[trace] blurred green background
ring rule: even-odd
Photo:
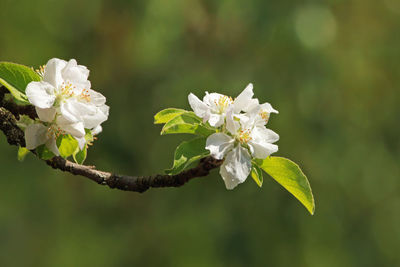
[[[268,101],[281,112],[270,120],[269,127],[281,135],[278,155],[287,157],[300,164],[309,178],[316,201],[316,211],[313,217],[288,193],[271,179],[265,177],[262,190],[250,179],[232,191],[227,191],[217,171],[207,178],[196,179],[180,189],[154,189],[142,194],[110,190],[86,179],[55,171],[30,155],[23,164],[16,160],[16,148],[7,145],[4,135],[0,135],[0,266],[7,266],[363,266],[400,266],[400,131],[399,50],[400,2],[396,0],[265,1],[161,0],[134,1],[120,0],[40,0],[34,1],[0,0],[0,60],[11,61],[35,67],[45,64],[49,58],[75,59],[90,69],[93,88],[105,94],[112,111],[96,144],[89,152],[88,164],[96,164],[99,168],[126,174],[139,175],[158,173],[171,166],[175,146],[192,136],[159,136],[160,127],[153,124],[153,114],[166,107],[189,108],[186,97],[191,91],[201,97],[207,89],[235,96],[250,82],[254,83],[256,96],[263,102]]]

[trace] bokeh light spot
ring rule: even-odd
[[[335,18],[332,13],[328,8],[317,6],[309,6],[305,7],[302,7],[297,10],[295,14],[295,30],[298,37],[301,43],[305,46],[309,48],[315,48],[327,45],[333,41],[336,35],[337,26]]]

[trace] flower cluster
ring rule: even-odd
[[[82,151],[86,144],[86,140],[85,136],[88,129],[94,135],[100,133],[102,130],[101,124],[108,119],[109,107],[105,104],[106,98],[101,94],[91,89],[91,84],[88,79],[89,71],[85,66],[78,65],[74,58],[69,61],[53,58],[48,61],[45,67],[42,67],[38,72],[41,76],[43,80],[36,82],[30,82],[26,89],[26,95],[30,103],[35,106],[39,120],[34,123],[27,126],[25,130],[26,148],[30,150],[34,149],[41,145],[45,144],[48,149],[56,155],[60,154],[57,146],[56,141],[59,136],[68,134],[78,141],[79,147]]]
[[[206,149],[210,151],[211,156],[219,160],[225,159],[220,169],[220,173],[225,183],[227,189],[232,189],[239,184],[244,182],[251,172],[253,158],[260,159],[264,159],[273,153],[278,151],[278,146],[273,143],[279,140],[279,135],[265,127],[268,122],[271,113],[279,113],[268,103],[260,104],[257,98],[253,98],[253,85],[249,84],[237,98],[233,99],[225,95],[207,92],[202,101],[193,94],[188,95],[189,104],[197,116],[203,119],[204,123],[208,122],[213,127],[217,128],[217,132],[208,137],[206,143]]]

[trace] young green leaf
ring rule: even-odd
[[[28,84],[33,81],[40,81],[41,78],[35,71],[28,67],[23,65],[7,62],[0,62],[0,84],[4,85],[17,100],[23,103],[29,103],[25,94],[25,90]]]
[[[19,147],[17,156],[18,160],[18,161],[22,162],[25,158],[26,156],[30,151],[24,147]]]
[[[59,150],[60,154],[60,156],[64,158],[68,158],[69,156],[73,155],[76,150],[79,149],[78,141],[70,135],[60,135],[57,139],[57,146]]]
[[[194,134],[203,136],[207,136],[215,132],[215,131],[201,122],[203,121],[192,112],[186,112],[175,117],[166,123],[161,131],[161,135],[169,134],[184,133]]]
[[[85,130],[85,137],[86,143],[92,143],[94,141],[94,137],[91,131],[92,130],[86,129]]]
[[[154,117],[154,124],[160,124],[169,122],[171,120],[177,116],[182,114],[188,112],[188,111],[182,109],[172,108],[167,108],[157,113]]]
[[[191,164],[196,161],[201,159],[201,158],[205,157],[210,153],[205,148],[206,140],[205,136],[204,137],[196,138],[189,141],[185,141],[180,144],[176,149],[174,157],[174,162],[172,168],[166,171],[167,174],[174,175],[182,171]]]
[[[263,174],[261,170],[257,165],[253,163],[252,166],[251,175],[254,181],[256,182],[259,187],[262,187],[263,181]]]
[[[83,150],[78,149],[73,155],[73,158],[75,162],[79,164],[83,164],[87,156],[87,146],[85,146]]]
[[[285,158],[279,157],[268,157],[267,159],[263,160],[259,166],[268,174],[273,178],[300,201],[307,209],[311,214],[314,214],[315,206],[314,200],[311,188],[307,178],[301,170],[299,166],[293,162]]]
[[[42,145],[38,147],[37,146],[36,150],[38,157],[43,160],[47,160],[51,159],[56,156],[44,145]]]

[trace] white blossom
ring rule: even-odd
[[[78,65],[75,59],[68,61],[55,58],[49,60],[45,67],[41,71],[42,81],[34,82],[29,83],[26,89],[26,94],[30,103],[35,106],[37,114],[41,123],[37,123],[28,130],[26,128],[26,139],[29,144],[30,150],[44,143],[50,148],[50,141],[54,139],[55,134],[42,134],[44,127],[53,133],[55,128],[58,134],[70,134],[77,140],[81,149],[83,148],[86,142],[84,137],[86,129],[93,130],[97,135],[101,130],[101,123],[107,120],[109,113],[109,107],[105,104],[106,98],[101,94],[91,89],[91,84],[88,79],[89,71],[85,66]],[[36,136],[37,140],[33,140]],[[55,151],[54,146],[52,151]]]
[[[279,135],[265,127],[269,119],[270,113],[279,113],[269,103],[259,104],[258,99],[253,98],[253,87],[250,83],[235,100],[225,96],[213,92],[214,102],[208,100],[211,94],[206,94],[206,97],[201,101],[196,97],[193,94],[189,95],[189,102],[196,115],[209,122],[211,126],[218,127],[223,126],[222,130],[209,136],[206,142],[206,149],[210,151],[210,155],[216,159],[220,160],[224,159],[224,163],[220,166],[220,173],[225,183],[227,189],[232,189],[239,184],[244,182],[250,173],[252,165],[252,158],[263,159],[278,151],[278,145],[272,144],[279,140]],[[226,105],[222,105],[226,99],[229,99]],[[213,121],[212,116],[218,117]]]
[[[78,142],[80,148],[83,149],[85,143],[85,131],[83,127],[83,123],[79,122],[75,124],[63,123],[61,117],[58,117],[54,122],[50,123],[44,123],[38,122],[28,125],[25,129],[25,140],[27,149],[32,150],[36,148],[41,145],[45,144],[47,148],[51,151],[56,155],[59,155],[59,152],[56,143],[57,138],[61,135],[68,134],[73,135]]]
[[[202,118],[204,122],[208,121],[211,126],[216,127],[220,127],[225,121],[226,113],[229,107],[234,106],[234,112],[247,111],[254,107],[258,104],[258,100],[252,99],[253,93],[253,85],[250,83],[234,101],[232,98],[222,94],[216,93],[210,93],[206,92],[202,102],[198,97],[191,93],[189,94],[188,98],[190,106],[198,117]]]

